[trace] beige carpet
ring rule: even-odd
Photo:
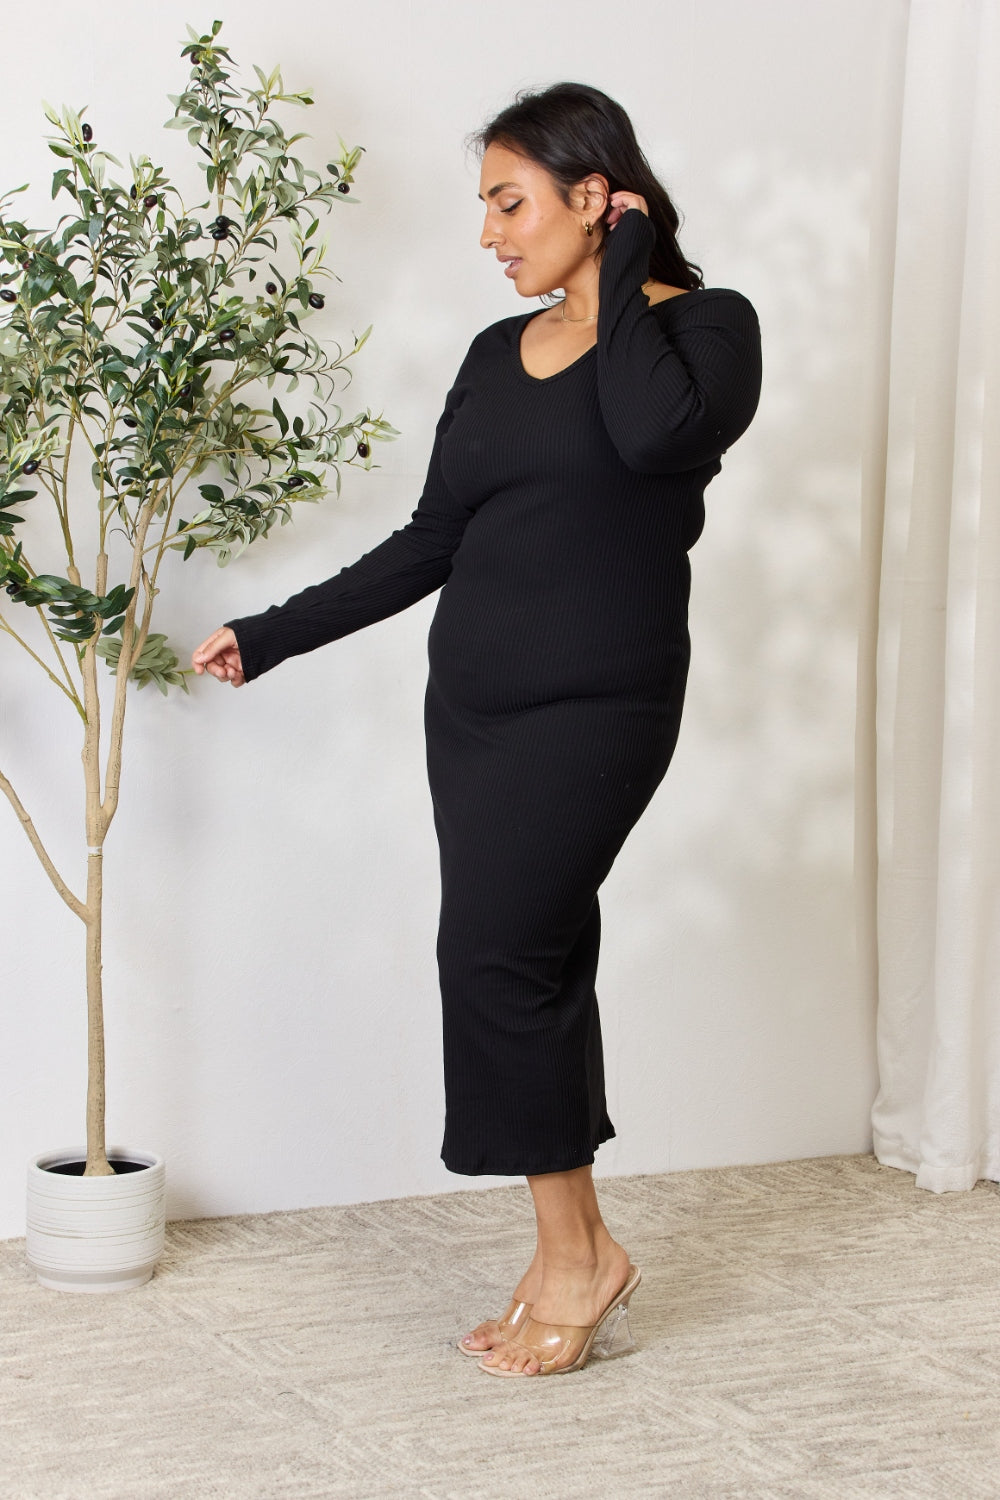
[[[144,1289],[111,1297],[75,1296],[38,1289],[23,1265],[23,1241],[0,1243],[0,1311],[2,1315],[0,1489],[4,1500],[363,1500],[399,1495],[421,1500],[668,1496],[686,1500],[755,1498],[994,1500],[1000,1495],[1000,1201],[995,1183],[980,1182],[972,1193],[935,1196],[866,1155],[605,1181],[600,1192],[609,1223],[645,1272],[631,1309],[637,1352],[565,1377],[510,1382],[485,1376],[452,1346],[458,1333],[501,1308],[532,1242],[526,1187],[171,1225],[162,1268]]]

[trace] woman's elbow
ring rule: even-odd
[[[702,412],[697,420],[676,426],[667,431],[622,434],[614,443],[622,462],[635,471],[649,474],[682,472],[718,462],[722,456],[745,432],[749,426],[756,408],[756,401],[752,409],[737,416],[731,414],[720,422],[718,417]]]
[[[661,474],[681,472],[698,468],[718,459],[727,446],[721,433],[683,434],[660,435],[657,440],[626,440],[615,445],[622,462],[633,471],[645,474]]]

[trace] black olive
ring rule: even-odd
[[[359,442],[357,448],[358,457],[366,458],[369,454],[369,448],[367,444],[363,442]]]
[[[267,294],[272,296],[277,294],[278,288],[276,284],[272,282],[267,282],[265,286],[265,290]]]
[[[92,128],[88,123],[84,123],[82,127],[82,137],[85,142],[90,143],[93,139],[93,132]]]
[[[4,288],[3,290],[0,290],[0,299],[11,304],[16,301],[16,294],[8,288]]]
[[[211,229],[211,237],[215,242],[227,241],[229,238],[229,229],[216,226]]]
[[[37,471],[39,465],[38,461],[31,459],[22,466],[22,473],[30,475]]]
[[[304,478],[300,475],[292,475],[287,481],[287,489],[296,489],[302,486],[305,482]]]
[[[151,209],[159,204],[156,195],[149,194],[144,199],[144,207],[147,209]]]
[[[337,191],[341,193],[346,194],[350,192],[350,185],[346,182],[342,181],[337,183]]]
[[[221,214],[212,222],[220,228],[228,228],[232,222],[231,220],[224,215]]]
[[[223,329],[218,336],[220,342],[225,342],[230,341],[235,338],[235,330],[231,329]]]
[[[137,188],[134,184],[130,187],[129,194],[132,199],[137,199]]]
[[[308,300],[311,307],[318,310],[322,309],[325,305],[325,301],[324,297],[316,293],[311,293]]]
[[[179,390],[179,395],[181,399],[186,399],[191,396],[193,387],[191,383],[187,383]]]
[[[126,416],[123,419],[124,425],[133,429],[137,427],[137,421],[134,417]]]
[[[163,327],[163,321],[158,317],[154,315],[148,318],[149,326],[155,331],[160,331]]]

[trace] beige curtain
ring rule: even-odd
[[[881,164],[874,185],[868,419],[865,437],[863,599],[858,738],[859,877],[862,954],[876,1000],[879,1089],[872,1111],[874,1150],[880,1162],[916,1173],[916,1185],[938,1192],[969,1189],[981,1178],[1000,1179],[1000,0],[913,0],[898,12],[897,65],[887,64]]]

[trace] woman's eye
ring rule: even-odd
[[[520,206],[523,200],[517,200],[516,202],[507,207],[502,209],[501,212],[505,214],[511,214]]]

